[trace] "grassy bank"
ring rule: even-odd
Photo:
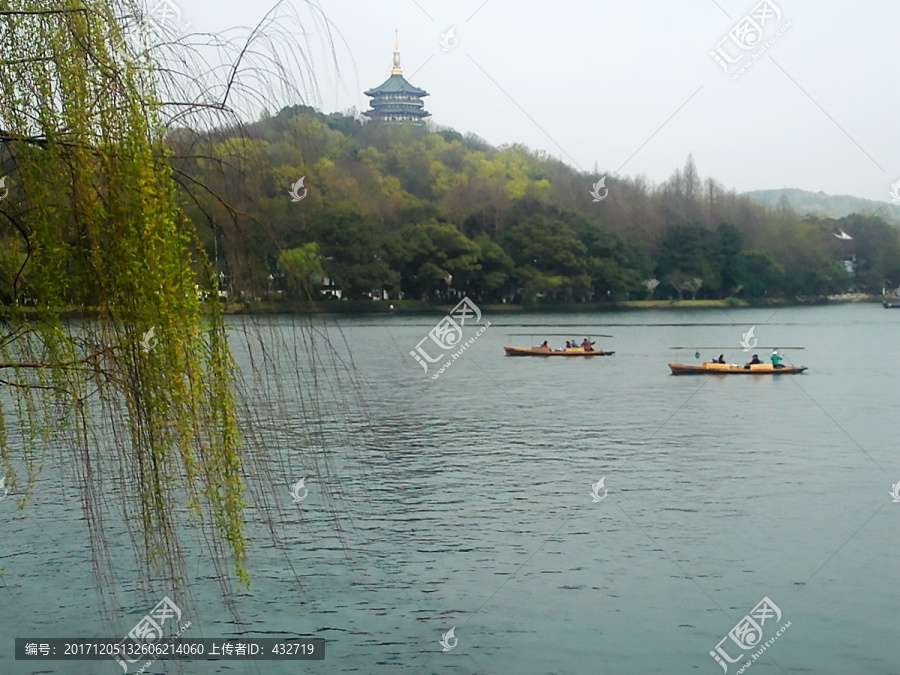
[[[515,304],[478,304],[481,310],[492,314],[527,313],[597,313],[639,309],[703,309],[843,304],[851,302],[880,303],[883,299],[881,295],[846,294],[841,296],[785,299],[781,298],[769,298],[751,302],[735,298],[708,300],[642,300],[595,303],[531,303],[523,305]],[[311,302],[307,301],[260,301],[236,303],[227,303],[225,313],[238,315],[321,314],[445,314],[453,308],[454,304],[435,304],[419,300],[385,300],[380,301],[364,300]],[[92,308],[72,307],[61,312],[65,318],[95,318],[103,313]],[[16,310],[26,316],[38,314],[38,310],[32,307],[17,307]]]
[[[646,308],[650,309],[657,308],[723,308],[746,307],[751,306],[747,301],[734,298],[726,298],[728,299],[705,300],[649,300],[627,301],[615,303],[615,307],[626,308],[641,309]]]

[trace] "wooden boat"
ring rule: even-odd
[[[614,354],[614,351],[593,350],[586,350],[580,347],[572,347],[556,350],[539,346],[530,348],[503,346],[507,356],[565,356],[569,357],[574,356],[606,356]]]
[[[751,374],[755,375],[772,374],[799,374],[806,370],[807,366],[786,366],[782,368],[775,368],[769,363],[752,364],[749,368],[738,364],[723,364],[716,362],[704,362],[700,365],[691,365],[672,363],[668,363],[673,375],[690,375],[713,374],[729,375],[734,374]]]

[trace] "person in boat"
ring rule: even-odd
[[[581,345],[582,348],[586,351],[593,351],[593,348],[594,342],[589,340],[588,338],[585,338]]]
[[[751,365],[760,364],[761,362],[758,357],[758,355],[754,354],[751,361],[746,364],[745,365],[745,369],[750,369]]]
[[[572,347],[571,342],[572,341],[567,340],[565,344],[565,346],[567,349]]]
[[[786,367],[781,363],[784,357],[778,354],[777,350],[774,350],[771,356],[771,360],[773,368],[778,369]]]
[[[721,353],[716,362],[720,364],[726,364],[723,353],[722,355]]]
[[[549,349],[548,341],[546,339],[540,346],[541,348],[545,349]]]

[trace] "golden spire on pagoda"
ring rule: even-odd
[[[400,66],[400,58],[399,47],[397,39],[397,32],[395,29],[395,38],[393,58],[393,67],[391,73],[392,74],[402,75],[402,70]]]

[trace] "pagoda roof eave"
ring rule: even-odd
[[[362,114],[368,117],[375,117],[387,115],[393,115],[398,114],[414,116],[423,118],[431,116],[431,113],[423,110],[382,110],[372,110],[364,111]]]
[[[418,105],[414,104],[406,104],[394,102],[384,103],[373,102],[370,107],[374,109],[395,112],[400,112],[407,111],[414,112],[423,110],[424,106],[420,102]]]
[[[377,87],[364,92],[365,95],[373,97],[383,93],[400,93],[400,92],[413,94],[419,96],[429,96],[427,92],[412,85],[401,75],[397,74],[393,74],[387,80]]]

